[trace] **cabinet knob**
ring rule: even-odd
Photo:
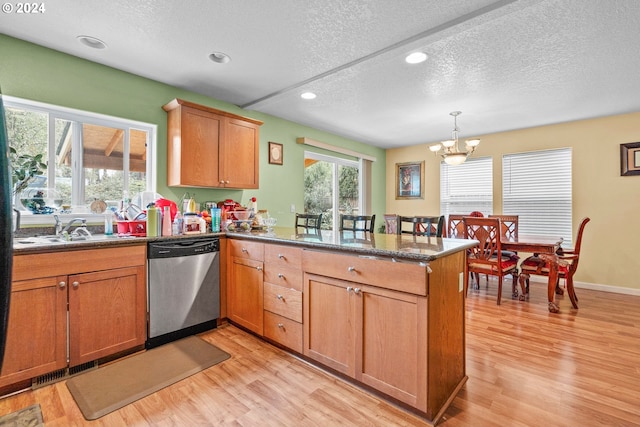
[[[347,270],[349,271],[347,272],[356,272],[356,268],[353,266],[349,266]]]
[[[255,268],[259,271],[262,271],[263,270],[262,266],[258,266]]]
[[[58,285],[60,289],[64,289],[66,286],[66,282],[62,281],[58,283]]]
[[[280,323],[278,323],[277,326],[278,328],[283,329],[284,329],[284,324]]]
[[[226,182],[224,180],[219,180],[221,181],[218,183],[223,184]]]
[[[349,286],[346,288],[347,292],[351,292],[353,289],[353,287]]]
[[[282,254],[278,254],[277,256],[279,259],[283,259],[286,257]]]
[[[278,273],[278,278],[283,279],[284,277],[285,276],[281,273]]]
[[[78,288],[79,284],[79,282],[78,281],[74,281],[72,284],[73,288]]]
[[[356,287],[357,288],[353,288],[355,289],[353,290],[355,294],[359,294],[361,293],[361,289]]]
[[[284,298],[281,294],[277,294],[277,299],[282,300],[284,300]]]
[[[229,180],[224,180],[226,181],[223,183],[228,184],[231,182]]]

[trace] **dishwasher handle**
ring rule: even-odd
[[[199,239],[177,240],[166,242],[150,242],[148,245],[148,259],[178,257],[196,255],[205,253],[218,252],[219,250],[219,238],[213,239]]]

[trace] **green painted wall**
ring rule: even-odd
[[[259,209],[267,209],[279,219],[279,224],[286,225],[293,224],[293,215],[289,211],[290,205],[295,204],[297,211],[303,211],[303,154],[305,150],[320,152],[325,151],[296,144],[297,137],[309,137],[329,144],[346,148],[377,157],[372,169],[373,179],[372,211],[381,219],[385,209],[386,155],[385,150],[250,110],[243,110],[234,105],[128,73],[0,34],[0,83],[3,94],[21,98],[154,124],[158,126],[157,190],[162,196],[178,201],[187,190],[199,201],[217,201],[229,198],[245,203],[252,197],[257,197]],[[260,134],[260,188],[256,190],[220,190],[188,189],[166,186],[166,114],[160,107],[175,97],[264,121]],[[267,150],[269,141],[281,143],[284,147],[283,166],[269,164]]]

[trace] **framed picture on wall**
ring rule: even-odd
[[[640,142],[620,144],[621,168],[621,176],[640,175]]]
[[[279,143],[269,142],[269,164],[283,165],[283,145]]]
[[[400,200],[405,199],[424,199],[424,161],[420,162],[416,162],[396,163],[396,199]]]

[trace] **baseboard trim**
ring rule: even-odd
[[[608,285],[574,281],[574,287],[577,289],[585,289],[612,293],[629,295],[640,296],[640,289],[623,287]],[[546,283],[546,277],[542,276],[537,276],[531,275],[530,278],[531,281],[539,283]],[[564,282],[561,278],[560,284],[563,285]]]

